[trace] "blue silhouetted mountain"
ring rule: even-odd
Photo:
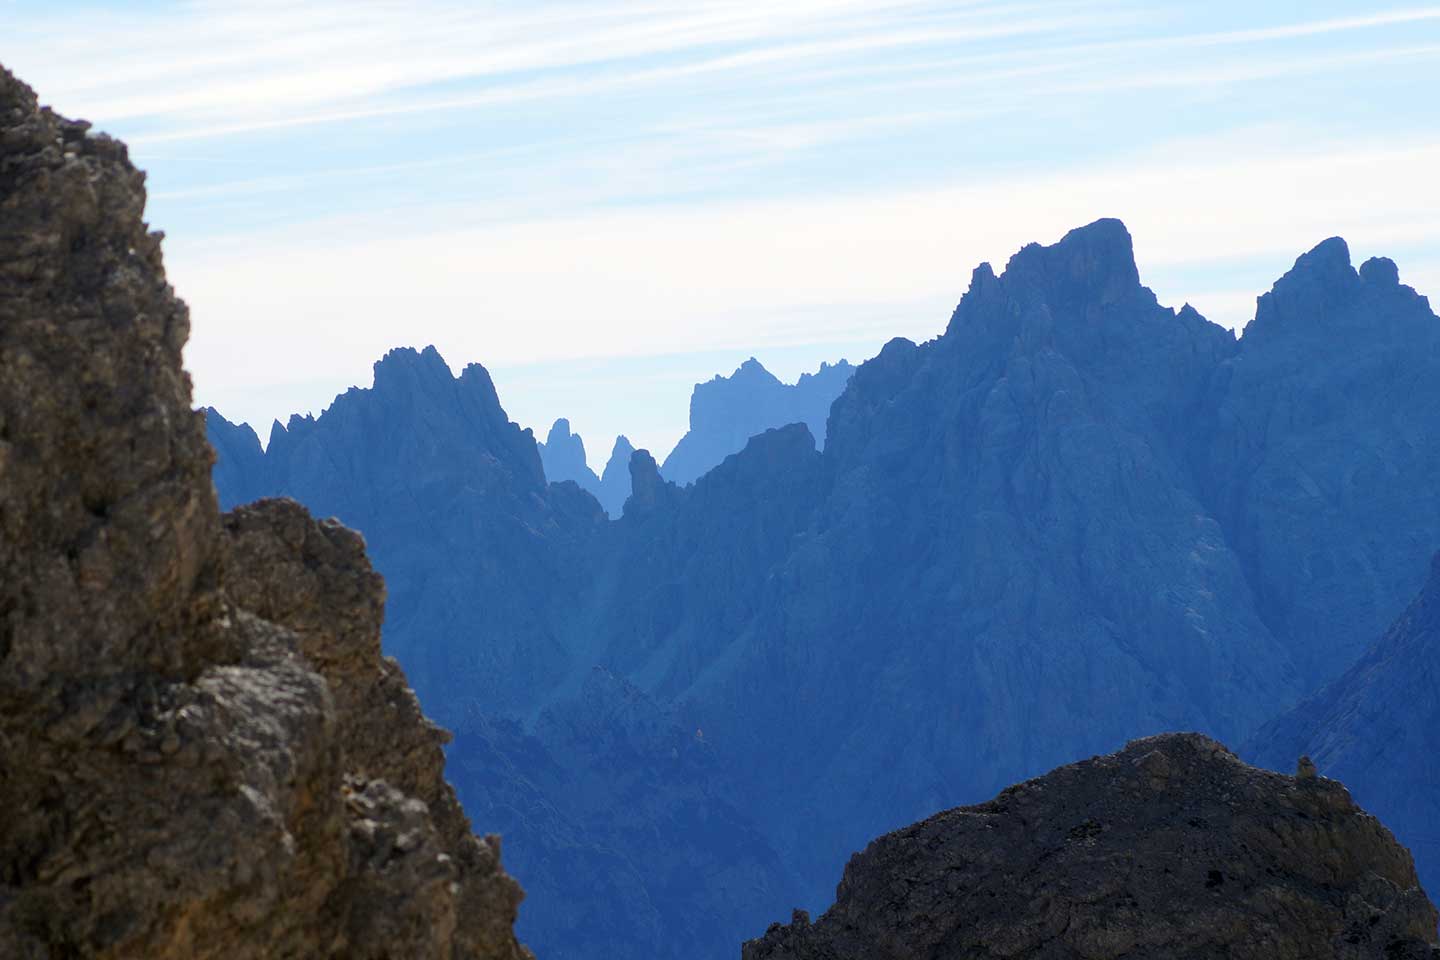
[[[265,492],[287,492],[365,532],[393,598],[384,640],[414,679],[427,709],[457,727],[450,762],[478,773],[459,782],[465,801],[496,823],[498,806],[518,804],[505,857],[536,900],[573,907],[519,924],[540,955],[721,956],[793,905],[824,907],[844,859],[882,832],[1144,734],[1188,728],[1240,743],[1274,715],[1343,673],[1420,589],[1426,560],[1440,544],[1440,321],[1385,260],[1352,269],[1343,242],[1322,243],[1274,286],[1241,340],[1188,308],[1167,309],[1140,283],[1128,232],[1107,219],[1016,253],[1001,274],[982,264],[941,337],[920,345],[897,339],[856,370],[830,409],[822,450],[807,419],[755,434],[688,485],[671,482],[645,450],[612,457],[600,485],[624,462],[632,493],[614,522],[578,487],[545,483],[533,440],[506,419],[482,369],[452,379],[439,358],[404,351],[405,367],[339,399],[323,416],[281,430],[262,459]],[[655,761],[676,732],[703,731],[703,768]],[[693,871],[691,857],[731,879],[676,900],[660,887]],[[216,482],[257,475],[224,457],[254,458],[250,441],[226,433]],[[665,929],[711,930],[715,950],[670,944]],[[593,953],[575,916],[603,919],[605,949]],[[665,718],[656,740],[635,734],[639,716]],[[1415,849],[1424,870],[1440,853]]]
[[[212,407],[205,408],[208,439],[217,456],[212,472],[212,478],[219,497],[221,509],[228,511],[239,505],[258,499],[266,489],[264,453],[257,435],[249,424],[232,424]]]
[[[490,810],[506,835],[506,863],[522,874],[531,899],[525,935],[544,955],[728,957],[740,937],[797,885],[733,795],[739,782],[719,753],[626,681],[593,670],[570,688],[575,633],[583,633],[584,588],[593,574],[586,557],[605,518],[596,499],[570,483],[547,483],[533,436],[507,419],[484,368],[471,364],[456,378],[434,348],[393,350],[375,365],[374,387],[350,389],[317,418],[297,417],[276,426],[263,453],[253,432],[207,410],[207,430],[218,455],[213,475],[226,506],[266,496],[289,495],[360,530],[388,589],[384,638],[386,651],[411,666],[418,695],[455,733],[450,772],[471,811]]]
[[[602,506],[611,518],[619,518],[631,491],[630,472],[630,461],[635,449],[626,436],[618,435],[600,478],[600,489],[596,495]]]
[[[689,429],[660,466],[660,472],[667,480],[684,485],[693,482],[728,456],[739,451],[752,436],[791,423],[805,423],[822,447],[826,437],[826,421],[833,401],[843,391],[855,368],[844,359],[833,365],[823,362],[816,374],[804,373],[793,386],[782,382],[751,357],[728,377],[718,376],[694,387],[690,404]]]
[[[537,444],[546,479],[550,482],[572,481],[598,498],[601,480],[588,465],[582,438],[577,434],[572,433],[568,419],[560,418],[554,422],[544,443]]]
[[[457,690],[495,709],[527,704],[531,688],[551,682],[560,666],[551,611],[571,604],[585,571],[556,552],[556,546],[605,520],[592,496],[568,484],[547,485],[533,436],[507,419],[487,371],[473,363],[456,378],[434,348],[392,350],[374,366],[374,387],[343,393],[319,418],[293,416],[286,425],[274,424],[267,449],[258,458],[246,435],[210,412],[207,429],[217,450],[216,482],[246,481],[250,486],[221,490],[222,504],[280,495],[294,497],[321,516],[333,516],[362,532],[388,587],[385,639],[387,651],[414,667],[413,684],[423,700],[449,723],[467,709]]]
[[[1440,461],[1440,327],[1426,299],[1399,282],[1395,263],[1376,257],[1353,269],[1345,242],[1334,237],[1305,254],[1259,303],[1236,356],[1221,366],[1204,407],[1199,477],[1206,500],[1244,566],[1257,613],[1276,635],[1286,639],[1307,688],[1334,678],[1388,625],[1419,588],[1440,527],[1440,496],[1434,496]]]
[[[742,810],[732,758],[711,745],[704,731],[681,724],[673,708],[662,707],[630,683],[597,666],[587,671],[572,695],[543,710],[528,729],[512,719],[476,718],[461,727],[446,770],[470,815],[502,833],[507,864],[527,889],[523,925],[538,956],[721,958],[736,954],[740,925],[763,920],[797,885],[771,845]]]
[[[1423,886],[1431,894],[1440,889],[1440,558],[1438,554],[1430,566],[1430,579],[1418,597],[1358,661],[1338,679],[1259,731],[1246,752],[1253,761],[1283,772],[1293,771],[1298,756],[1310,755],[1320,774],[1341,780],[1414,854]]]

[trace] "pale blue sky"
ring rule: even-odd
[[[170,278],[192,306],[194,333],[187,355],[199,399],[266,432],[273,416],[321,410],[390,346],[436,344],[454,368],[478,360],[492,370],[509,414],[542,436],[554,416],[569,416],[599,467],[617,431],[663,455],[683,431],[690,385],[754,355],[789,379],[825,359],[863,360],[894,334],[923,339],[940,332],[974,265],[1100,216],[1120,216],[1132,227],[1143,277],[1173,307],[1187,300],[1218,323],[1243,326],[1259,293],[1305,249],[1329,235],[1345,235],[1356,258],[1386,253],[1423,294],[1440,290],[1440,5],[1374,3],[974,2],[693,0],[686,2],[88,2],[0,0],[0,60],[37,88],[44,101],[126,139],[151,180],[150,221],[165,231]]]

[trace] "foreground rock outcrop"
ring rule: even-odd
[[[1429,581],[1414,602],[1344,675],[1263,728],[1251,741],[1245,755],[1258,764],[1276,768],[1297,754],[1310,754],[1321,768],[1351,784],[1358,799],[1376,813],[1415,853],[1422,884],[1433,893],[1440,889],[1440,759],[1440,557],[1438,553],[1431,563]]]
[[[1322,778],[1301,779],[1248,767],[1216,741],[1195,734],[1170,734],[1134,741],[1115,754],[1059,768],[1040,778],[1011,787],[986,804],[957,808],[878,839],[849,861],[832,908],[813,924],[802,913],[743,947],[743,960],[898,960],[902,958],[1237,958],[1440,958],[1435,938],[1437,912],[1419,888],[1411,857],[1379,822],[1358,807],[1340,782]]]
[[[500,868],[498,841],[476,839],[443,778],[442,731],[425,721],[396,663],[381,658],[378,639],[385,592],[357,535],[286,502],[266,502],[222,518],[210,479],[211,455],[180,359],[189,328],[187,311],[164,280],[159,236],[143,223],[144,183],[122,144],[39,108],[33,92],[0,67],[0,812],[0,957],[178,957],[523,958],[512,931],[521,890]]]

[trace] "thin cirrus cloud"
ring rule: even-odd
[[[264,255],[243,262],[228,254],[172,264],[176,278],[210,326],[197,329],[191,356],[198,365],[230,361],[281,339],[310,357],[324,357],[338,380],[362,378],[371,359],[391,343],[395,316],[448,317],[425,334],[454,362],[478,357],[501,370],[551,361],[693,351],[788,349],[810,343],[877,346],[893,334],[922,339],[938,333],[980,259],[998,263],[1030,239],[1052,240],[1070,226],[1125,207],[1144,276],[1172,306],[1188,300],[1216,321],[1243,326],[1258,294],[1302,251],[1334,232],[1349,236],[1358,256],[1412,247],[1440,232],[1440,187],[1428,173],[1440,164],[1440,142],[1377,150],[1299,154],[1276,148],[1261,158],[1224,160],[1234,142],[1220,142],[1189,163],[1161,152],[1134,165],[1022,178],[909,194],[624,211],[555,221],[374,239],[377,233],[351,224],[288,245],[276,238]],[[1168,272],[1207,263],[1242,264],[1248,287],[1218,289],[1214,295],[1164,279]],[[610,436],[625,425],[578,410],[575,422],[593,421],[592,436]],[[373,238],[325,250],[318,237],[341,232]],[[1413,189],[1406,204],[1393,203],[1390,192],[1397,179]],[[533,405],[520,397],[508,401],[513,416]],[[1385,182],[1363,178],[1372,168],[1390,171]],[[326,267],[334,258],[350,265],[344,276]],[[683,420],[662,434],[668,443],[683,429]],[[297,311],[307,319],[299,331],[287,322]],[[371,279],[359,290],[347,279],[357,274]]]
[[[1439,290],[1440,168],[1440,105],[1428,94],[1440,54],[1440,5],[1374,7],[1324,0],[1285,12],[1241,0],[1038,2],[851,0],[635,2],[157,2],[106,4],[24,0],[6,6],[7,63],[57,107],[125,138],[150,174],[152,220],[165,227],[172,277],[194,307],[194,338],[187,354],[201,400],[252,422],[321,407],[348,384],[367,381],[370,361],[397,342],[435,342],[454,366],[478,359],[493,368],[511,414],[538,428],[565,414],[601,449],[619,431],[662,452],[684,427],[685,386],[664,372],[770,353],[790,375],[843,353],[858,361],[892,335],[931,336],[941,329],[973,266],[1102,215],[1121,215],[1134,232],[1142,273],[1167,303],[1189,300],[1215,320],[1241,327],[1257,295],[1302,251],[1329,234],[1345,234],[1358,254],[1395,254],[1409,283]],[[573,407],[574,391],[545,391],[546,370],[631,386]]]

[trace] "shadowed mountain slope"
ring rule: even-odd
[[[1140,283],[1128,232],[1105,219],[1014,255],[1001,275],[982,264],[941,338],[919,345],[898,339],[857,369],[830,409],[823,451],[802,423],[762,432],[689,485],[672,484],[644,450],[629,457],[630,500],[613,523],[576,487],[543,483],[532,441],[505,419],[490,391],[473,407],[433,399],[479,388],[438,374],[444,363],[404,353],[436,376],[394,381],[408,392],[361,391],[349,402],[365,430],[326,425],[337,409],[281,432],[314,448],[285,492],[372,509],[374,553],[398,600],[386,639],[460,733],[451,753],[461,762],[473,733],[557,813],[510,848],[517,870],[534,863],[574,902],[629,908],[556,866],[582,823],[609,818],[553,773],[608,753],[604,701],[587,694],[595,666],[632,688],[681,730],[701,730],[716,772],[704,784],[631,753],[606,774],[673,802],[634,806],[650,849],[629,848],[625,860],[682,868],[688,798],[710,796],[736,813],[716,821],[753,865],[779,860],[765,882],[793,890],[789,901],[822,907],[844,858],[874,835],[1078,757],[1101,753],[1136,736],[1180,728],[1237,740],[1351,665],[1359,637],[1378,634],[1421,586],[1405,559],[1440,549],[1440,515],[1426,485],[1440,473],[1440,356],[1435,315],[1384,260],[1351,269],[1343,242],[1326,240],[1263,296],[1253,328],[1240,340],[1189,308],[1167,309]],[[524,933],[543,950],[582,949],[556,926]],[[700,910],[720,927],[740,917],[728,890]],[[541,719],[593,711],[578,740]],[[654,928],[637,913],[627,935],[653,953]],[[385,430],[429,438],[425,445],[375,447]],[[405,617],[431,596],[432,621]]]
[[[250,489],[222,493],[226,502],[243,502],[263,496],[288,496],[360,530],[391,588],[386,627],[387,650],[407,665],[421,699],[451,725],[463,714],[465,701],[473,698],[493,709],[521,708],[530,701],[532,691],[554,681],[561,654],[551,616],[575,590],[584,571],[566,562],[565,545],[605,519],[595,499],[571,484],[547,484],[533,437],[506,418],[486,370],[472,363],[456,378],[434,348],[393,350],[375,365],[374,386],[345,392],[318,418],[294,416],[285,427],[276,422],[260,462],[225,460],[239,445],[225,442],[238,431],[211,412],[209,432],[219,443],[219,469],[257,480]],[[247,442],[241,456],[256,452]]]
[[[629,465],[635,449],[626,436],[620,435],[616,439],[600,478],[600,492],[596,495],[603,507],[611,518],[618,518],[623,512],[625,502],[629,497],[631,490]]]
[[[1254,736],[1246,752],[1261,764],[1281,770],[1289,757],[1310,754],[1322,773],[1350,782],[1358,798],[1371,809],[1415,852],[1422,882],[1428,891],[1440,890],[1440,740],[1440,557],[1438,553],[1431,565],[1430,580],[1414,602],[1347,672],[1284,716],[1266,725]]]

